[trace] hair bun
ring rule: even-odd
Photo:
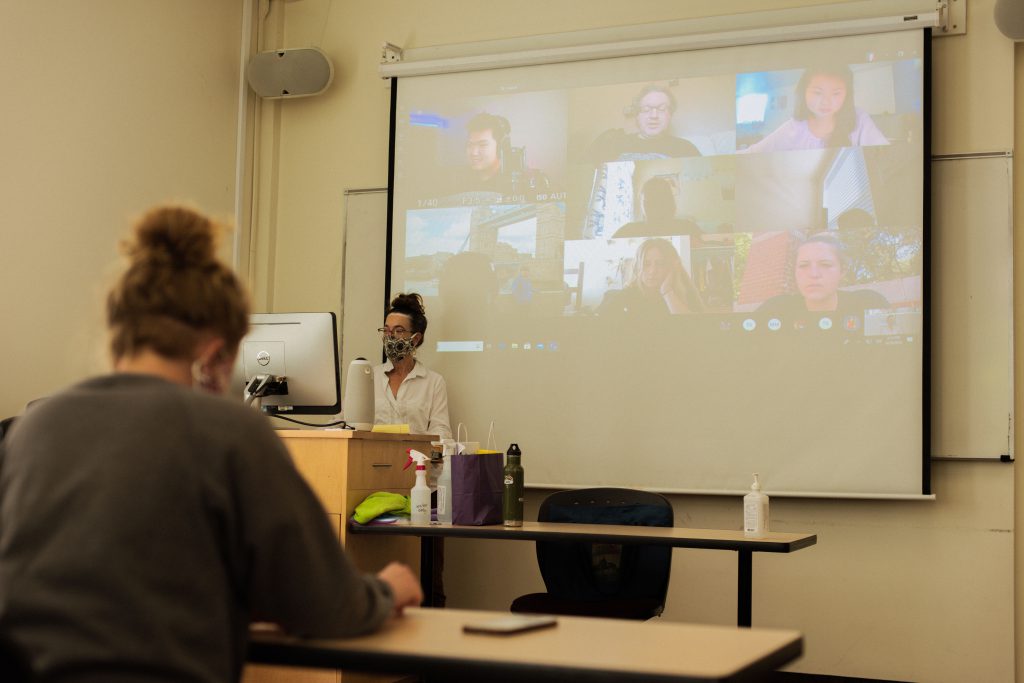
[[[402,309],[412,311],[421,315],[425,314],[424,306],[422,298],[418,293],[402,293],[397,295],[392,299],[391,306],[392,309]]]
[[[126,245],[126,251],[132,260],[166,264],[176,268],[202,267],[216,262],[216,242],[213,223],[206,217],[190,209],[182,207],[162,207],[150,211],[137,224],[133,240]]]

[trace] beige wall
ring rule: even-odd
[[[754,624],[796,627],[807,633],[806,655],[791,668],[797,671],[915,681],[1012,680],[1014,675],[1014,467],[992,462],[935,463],[932,482],[939,500],[932,503],[900,503],[775,500],[772,521],[779,530],[815,530],[820,545],[790,556],[757,557],[754,564]],[[335,84],[318,98],[263,105],[262,146],[274,160],[262,159],[258,186],[273,195],[259,204],[252,264],[259,299],[271,309],[339,309],[341,276],[338,249],[343,240],[344,190],[386,185],[389,91],[375,71],[383,41],[409,48],[574,30],[825,4],[805,1],[689,2],[642,0],[628,3],[525,0],[513,3],[379,1],[372,3],[305,0],[272,8],[264,48],[319,45],[336,65]],[[933,154],[1012,149],[1014,133],[1014,47],[995,29],[991,17],[994,0],[969,0],[968,35],[934,40]],[[449,541],[446,575],[450,605],[504,609],[516,595],[542,587],[531,544]],[[676,552],[666,618],[728,624],[735,620],[735,558],[730,552]],[[710,497],[676,497],[677,523],[691,526],[737,527],[739,501]],[[822,18],[837,14],[832,6],[819,9]],[[531,497],[532,514],[542,493]],[[858,3],[842,3],[845,11]]]
[[[0,323],[1,417],[18,413],[28,401],[106,367],[101,298],[118,259],[115,246],[132,217],[158,201],[183,200],[229,218],[233,211],[241,17],[240,3],[187,0],[164,1],[100,0],[84,2],[0,2],[0,32],[5,55],[0,74],[0,205],[4,210],[0,229]]]

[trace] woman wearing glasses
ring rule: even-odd
[[[415,358],[416,350],[423,342],[428,323],[420,294],[409,293],[396,295],[387,309],[384,326],[379,328],[387,361],[374,368],[375,396],[375,424],[408,424],[410,432],[416,434],[435,434],[443,438],[451,438],[446,385],[441,375],[429,369]]]
[[[660,85],[650,84],[641,89],[623,112],[636,132],[628,132],[624,129],[618,128],[605,131],[591,145],[586,154],[591,163],[700,156],[698,149],[689,141],[673,136],[670,131],[672,118],[677,108],[676,98],[668,88]]]

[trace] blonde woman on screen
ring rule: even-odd
[[[637,315],[683,314],[704,310],[699,293],[682,263],[679,253],[669,240],[662,238],[652,238],[644,241],[638,248],[627,284],[623,289],[606,292],[597,310],[598,315],[632,314]]]

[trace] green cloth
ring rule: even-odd
[[[408,497],[400,494],[385,492],[374,492],[365,498],[355,509],[352,519],[361,524],[365,524],[386,513],[398,514],[410,516],[410,502]]]

